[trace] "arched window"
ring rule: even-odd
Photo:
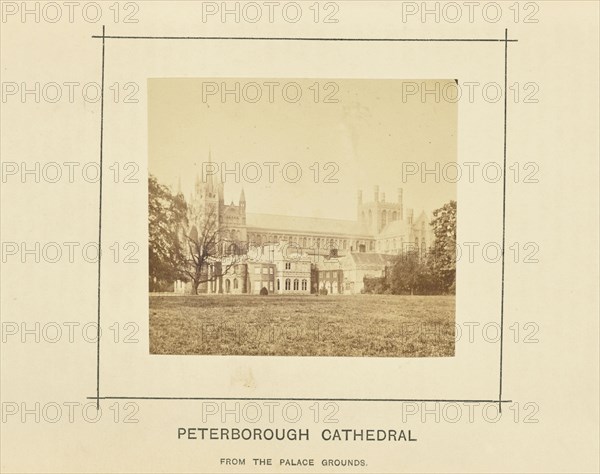
[[[291,288],[291,281],[289,278],[285,280],[285,290],[290,290]]]
[[[226,293],[230,293],[231,287],[231,281],[228,279],[226,279],[225,282],[225,289]]]
[[[293,285],[293,289],[296,291],[299,290],[299,281],[298,279],[294,279]]]
[[[238,289],[238,281],[239,280],[235,279],[233,281],[233,287],[234,289]]]
[[[302,281],[302,290],[305,291],[307,290],[307,281],[308,280],[304,279]]]
[[[279,291],[281,288],[281,280],[279,279],[277,279],[277,290]]]

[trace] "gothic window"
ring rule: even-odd
[[[277,290],[279,291],[281,288],[281,283],[280,279],[277,279]]]
[[[298,279],[294,279],[293,285],[293,289],[297,291],[299,288],[299,281]]]
[[[238,281],[239,280],[235,279],[233,281],[233,287],[234,289],[238,289]]]
[[[285,290],[290,290],[291,288],[291,281],[289,278],[285,280]]]
[[[308,280],[304,279],[302,281],[302,290],[305,291],[307,290],[307,281]]]
[[[286,270],[290,270],[291,268],[291,264],[290,262],[286,262],[285,264],[285,268]]]

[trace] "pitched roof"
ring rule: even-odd
[[[371,237],[366,228],[355,221],[336,219],[319,218],[309,217],[297,217],[284,215],[262,214],[248,213],[246,217],[246,223],[249,231],[288,232],[313,234],[323,234],[324,236],[341,235],[348,235],[360,237]]]
[[[393,264],[395,256],[391,255],[375,253],[357,253],[352,253],[347,256],[353,261],[357,269],[379,269],[387,265]]]

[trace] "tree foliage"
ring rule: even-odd
[[[453,200],[433,212],[434,217],[431,224],[435,238],[429,259],[431,271],[439,281],[444,291],[454,293],[456,281],[456,228],[457,202]]]
[[[226,242],[221,238],[225,234],[224,229],[220,227],[216,205],[200,209],[194,209],[186,204],[183,194],[173,194],[169,188],[159,183],[154,176],[150,176],[148,184],[149,226],[149,291],[171,291],[176,280],[191,282],[192,294],[197,294],[199,286],[203,283],[215,281],[229,271],[237,262],[235,254],[231,249],[232,242]]]
[[[182,277],[182,270],[185,260],[183,243],[183,230],[187,225],[187,205],[182,194],[174,195],[167,186],[159,184],[155,177],[151,175],[148,182],[149,230],[149,283],[150,291],[157,291],[164,290],[176,280]]]
[[[383,292],[390,292],[394,294],[446,294],[455,292],[456,258],[456,201],[451,201],[433,212],[433,219],[430,224],[434,235],[433,245],[427,252],[412,250],[400,254],[389,270],[384,281],[377,279],[370,281],[365,280],[365,291],[378,293]]]

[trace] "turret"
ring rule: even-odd
[[[239,214],[241,222],[242,225],[246,225],[246,199],[244,190],[243,187],[240,194],[239,203]],[[247,239],[245,234],[244,233],[244,237],[243,240]]]
[[[399,214],[399,220],[403,220],[403,190],[402,188],[398,188],[398,194]]]
[[[195,191],[196,195],[200,195],[202,186],[201,180],[199,175],[197,172],[195,182]]]

